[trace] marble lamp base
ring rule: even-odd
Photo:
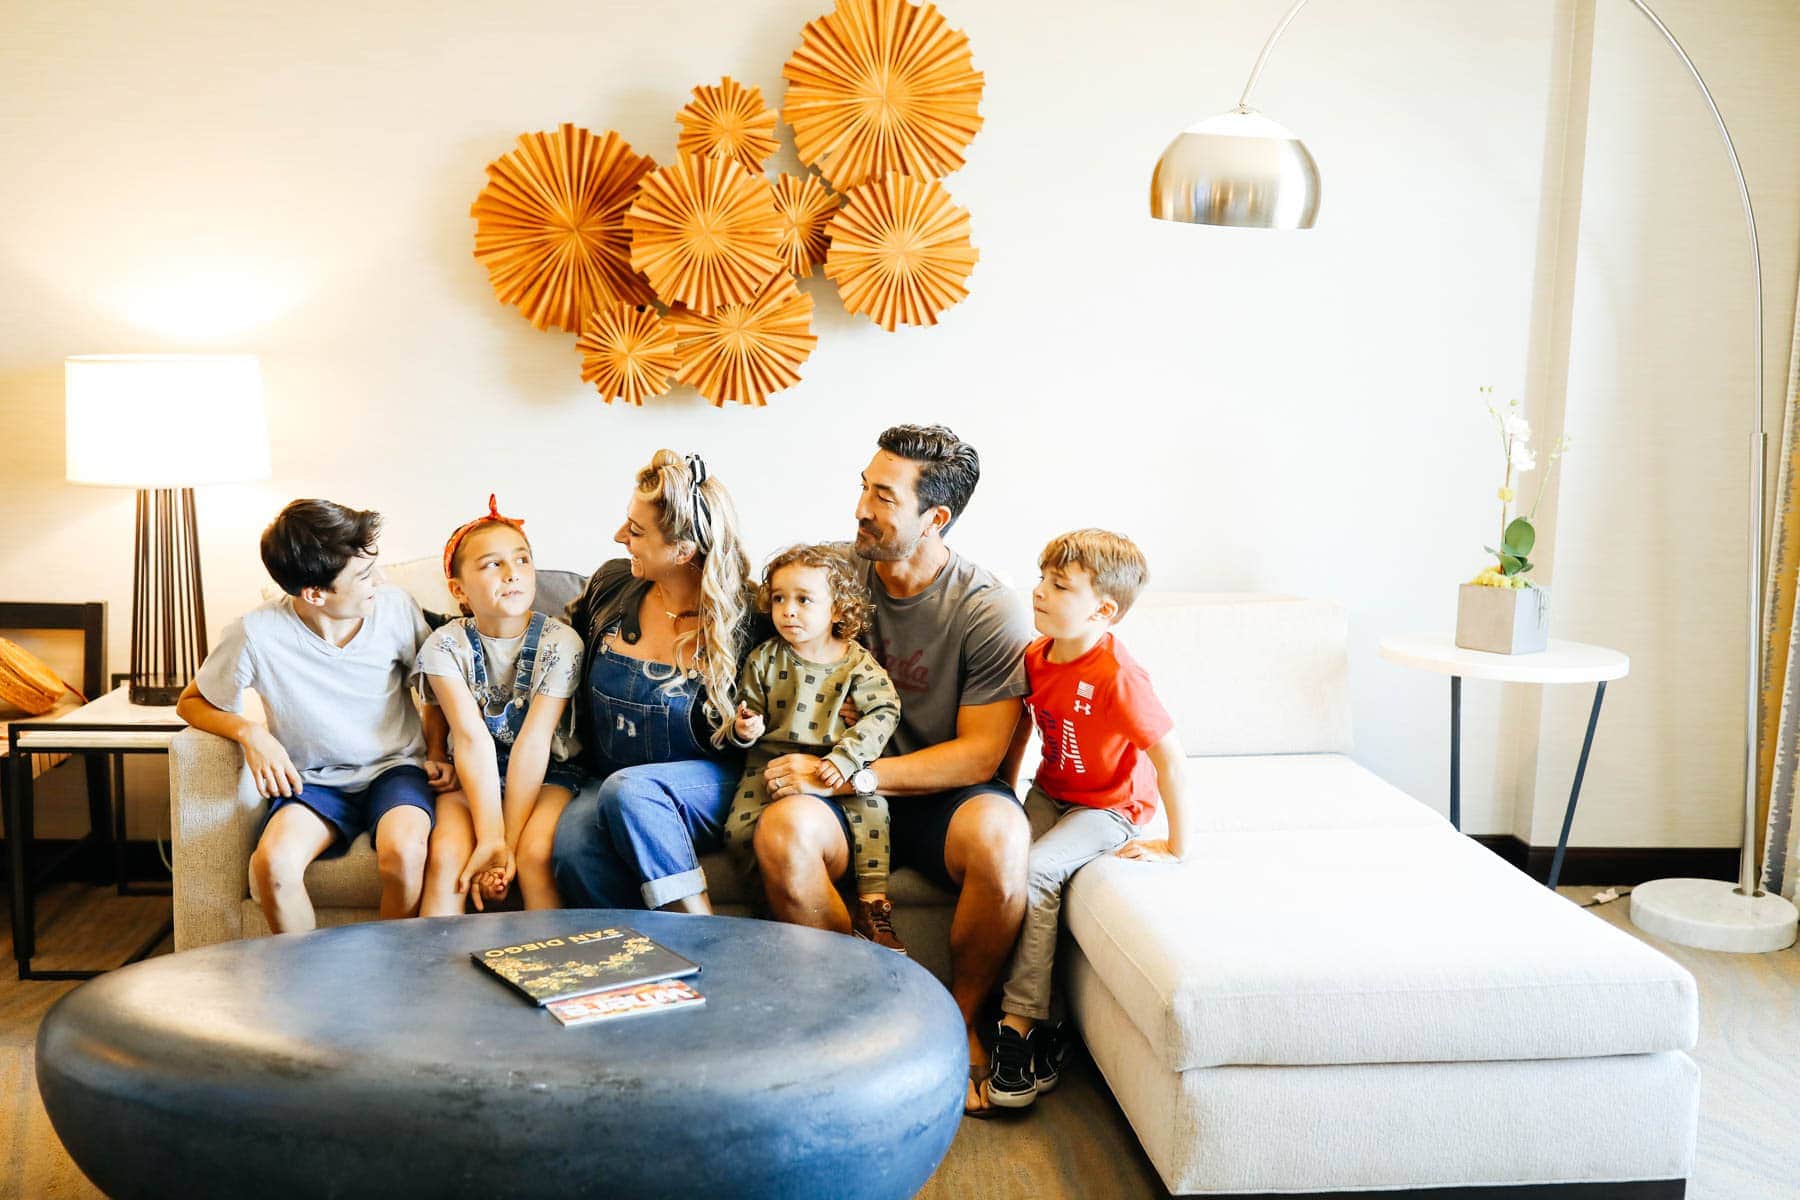
[[[1709,950],[1746,953],[1763,953],[1783,950],[1796,941],[1798,915],[1795,905],[1781,896],[1762,893],[1746,897],[1734,882],[1697,879],[1663,879],[1639,885],[1630,895],[1630,915],[1634,924],[1651,935],[1686,946]]]

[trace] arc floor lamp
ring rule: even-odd
[[[1750,632],[1745,661],[1744,827],[1738,882],[1668,878],[1640,885],[1631,895],[1632,921],[1656,936],[1699,948],[1756,952],[1782,949],[1796,941],[1796,908],[1785,899],[1759,890],[1756,856],[1758,690],[1763,649],[1761,614],[1763,494],[1766,473],[1763,422],[1763,306],[1760,253],[1750,194],[1728,128],[1700,72],[1665,24],[1643,0],[1626,0],[1654,26],[1691,75],[1711,113],[1729,159],[1739,193],[1750,244],[1754,290],[1753,353],[1748,532],[1749,560],[1746,596]],[[1150,215],[1163,220],[1231,227],[1301,229],[1314,225],[1320,201],[1320,176],[1310,152],[1294,134],[1250,107],[1249,99],[1277,41],[1309,0],[1296,0],[1269,34],[1235,109],[1192,125],[1173,139],[1156,164],[1151,183]]]

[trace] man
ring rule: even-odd
[[[967,1027],[972,1079],[965,1107],[974,1112],[986,1107],[979,1085],[988,1065],[975,1022],[1013,947],[1023,915],[1030,830],[1012,786],[1029,732],[1021,706],[1027,688],[1022,657],[1030,632],[1016,603],[992,575],[948,549],[943,537],[961,514],[979,479],[978,454],[946,427],[896,426],[880,435],[878,451],[862,474],[855,547],[873,603],[868,643],[899,690],[902,712],[887,755],[833,788],[818,780],[819,758],[801,753],[773,759],[764,774],[773,800],[756,831],[755,850],[773,913],[781,920],[848,933],[852,922],[833,883],[849,869],[851,838],[840,808],[814,798],[855,792],[890,797],[893,863],[911,866],[958,894],[950,937],[952,993]]]

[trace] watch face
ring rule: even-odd
[[[864,767],[853,774],[850,781],[853,788],[859,795],[866,795],[874,793],[876,782],[874,773],[870,768]]]

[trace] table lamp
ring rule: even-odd
[[[208,652],[193,487],[268,479],[270,462],[259,361],[253,355],[89,355],[65,359],[67,479],[70,483],[137,488],[130,665],[130,702],[139,705],[173,705]]]
[[[1780,950],[1796,941],[1797,913],[1793,903],[1760,890],[1756,858],[1758,700],[1763,649],[1761,614],[1763,495],[1766,468],[1763,423],[1763,297],[1757,231],[1748,187],[1726,123],[1700,72],[1670,30],[1644,0],[1626,0],[1652,24],[1689,72],[1710,112],[1733,172],[1749,236],[1754,302],[1752,317],[1754,390],[1750,400],[1747,609],[1750,634],[1745,653],[1744,829],[1737,882],[1673,878],[1645,883],[1632,892],[1631,917],[1639,927],[1659,937],[1698,948],[1753,952]],[[1234,110],[1203,120],[1177,135],[1156,163],[1151,182],[1150,208],[1152,217],[1178,222],[1247,228],[1304,229],[1314,225],[1320,202],[1320,175],[1311,154],[1294,134],[1249,106],[1250,95],[1277,41],[1308,1],[1295,0],[1266,39]]]

